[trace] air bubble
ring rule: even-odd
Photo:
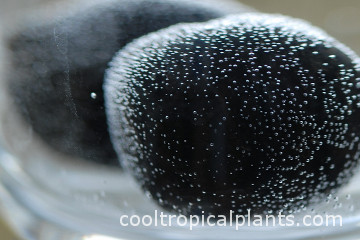
[[[97,94],[93,92],[90,94],[91,98],[95,100],[97,98]]]

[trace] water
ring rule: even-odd
[[[251,29],[249,39],[239,39],[249,44],[233,54],[234,46],[228,42],[226,27],[217,33],[215,38],[185,34],[187,43],[197,39],[208,43],[214,40],[209,48],[201,44],[190,51],[182,53],[169,48],[169,54],[182,54],[180,63],[170,64],[169,70],[183,91],[169,91],[173,85],[167,83],[173,79],[169,76],[157,85],[139,84],[133,94],[137,101],[126,98],[115,99],[116,111],[129,112],[139,119],[149,118],[153,126],[132,120],[133,126],[122,130],[121,137],[126,133],[133,137],[136,144],[131,145],[121,161],[125,169],[109,164],[101,164],[78,158],[83,154],[72,156],[53,147],[20,119],[15,111],[10,94],[4,87],[0,88],[1,107],[0,130],[2,138],[0,156],[0,197],[4,204],[4,211],[13,227],[28,239],[98,239],[264,239],[293,239],[318,238],[335,239],[340,233],[339,240],[358,236],[359,213],[359,170],[356,165],[358,150],[356,144],[359,139],[353,132],[357,129],[345,122],[358,113],[358,77],[354,76],[358,70],[358,59],[353,52],[318,29],[310,27],[305,23],[298,21],[293,24],[299,29],[306,28],[306,35],[321,40],[311,44],[305,42],[289,51],[264,37],[251,35],[254,31],[261,33],[263,28]],[[338,214],[342,216],[343,227],[307,226],[300,224],[292,227],[276,226],[271,227],[243,226],[236,230],[234,226],[199,226],[190,231],[190,226],[176,223],[171,227],[157,226],[124,227],[119,223],[120,217],[128,215],[153,216],[157,210],[169,214],[180,213],[184,214],[197,213],[208,206],[218,213],[223,213],[225,201],[221,202],[223,196],[241,196],[245,194],[238,192],[247,181],[238,183],[239,175],[268,170],[277,167],[288,160],[289,164],[278,170],[287,176],[271,179],[264,173],[249,176],[256,185],[249,186],[250,196],[260,209],[269,205],[259,200],[256,187],[269,191],[270,206],[275,206],[267,212],[276,215],[279,208],[290,209],[295,221],[300,221],[305,214],[315,215]],[[218,138],[200,137],[196,143],[185,134],[191,130],[186,124],[173,129],[174,115],[180,124],[184,116],[189,118],[193,126],[201,126],[206,128],[205,134],[214,132],[215,136],[240,136],[246,132],[235,126],[226,131],[236,115],[246,119],[243,129],[251,129],[254,134],[248,135],[242,144],[235,144],[239,137],[224,145]],[[296,54],[309,47],[315,48],[323,44],[328,48],[335,47],[346,53],[327,54],[328,58],[315,70],[302,67]],[[95,58],[80,58],[71,63],[65,33],[54,31],[54,51],[58,51],[61,64],[53,67],[65,68],[65,80],[69,80],[69,70],[77,64],[86,64]],[[297,172],[302,177],[297,185],[290,181],[294,170],[317,160],[305,155],[311,151],[319,151],[323,145],[329,145],[342,153],[339,158],[323,158],[324,162],[315,167]],[[156,60],[161,62],[168,55],[160,53],[163,45],[156,42],[169,40],[158,35],[155,44],[157,50],[152,46],[139,56],[136,44],[144,44],[143,39],[128,48],[123,55],[129,54],[144,61],[155,54]],[[211,164],[199,167],[195,165],[186,165],[182,172],[170,168],[175,164],[189,163],[180,150],[181,145],[191,153],[206,151],[203,156],[211,155]],[[288,86],[280,77],[268,82],[264,76],[271,77],[279,71],[290,72],[294,67],[301,76],[302,84]],[[83,113],[73,106],[74,101],[83,97],[70,94],[73,86],[67,82],[65,89],[66,104],[75,119],[79,119]],[[251,159],[257,151],[269,153],[273,158],[262,159],[253,166],[239,164],[239,159]],[[261,65],[259,54],[271,54],[271,50],[278,47],[281,52],[272,59],[280,64],[269,63]],[[315,74],[321,80],[328,79],[329,74],[333,78],[321,92],[311,92],[319,83],[312,80]],[[277,142],[287,132],[291,132],[289,138],[300,136],[293,143],[298,152],[290,155],[288,148],[291,139]],[[231,79],[241,64],[249,64],[249,68],[242,73],[244,85],[238,85],[239,78]],[[206,186],[214,179],[225,184],[221,187],[227,191],[219,193]],[[84,93],[84,99],[95,102],[103,98],[96,90]],[[324,170],[329,173],[336,170],[336,174],[349,173],[331,182],[323,177]],[[168,90],[157,102],[151,101],[152,93],[146,90],[150,88],[155,91]],[[172,187],[184,186],[188,191],[178,194],[160,174],[166,174],[173,183]],[[295,31],[285,35],[285,45],[291,47],[299,32]],[[196,100],[188,108],[174,104],[173,98],[191,102],[194,95]],[[229,201],[244,213],[244,199]],[[168,163],[171,171],[166,173],[157,156],[162,156]],[[139,108],[146,107],[150,112],[128,110],[129,101]],[[241,107],[236,107],[227,93],[232,93],[240,99]],[[164,148],[157,152],[158,142],[150,139],[158,133]],[[245,24],[279,24],[275,21],[260,21],[256,19]],[[34,67],[36,74],[43,76],[45,67],[40,64]],[[79,150],[79,145],[64,141],[65,148]],[[209,75],[205,82],[200,78],[210,70],[220,70],[214,75]],[[218,160],[235,162],[234,168],[226,168]],[[212,169],[205,182],[200,179],[208,166]],[[320,100],[322,108],[316,108],[310,115],[303,111],[317,105]],[[132,168],[133,174],[148,191],[144,191],[126,168]],[[291,185],[296,192],[296,196],[288,197],[288,189]],[[220,90],[213,86],[220,86],[224,79],[232,80]],[[324,196],[316,191],[337,188]],[[219,25],[231,26],[234,20],[230,18]],[[354,61],[337,64],[338,57]],[[158,128],[165,125],[172,131],[159,132]],[[204,27],[209,31],[220,22],[215,22]],[[193,70],[199,77],[195,84],[191,76]],[[327,120],[317,119],[323,109]],[[168,107],[164,113],[155,115],[163,106]],[[176,202],[172,196],[189,197]],[[165,72],[155,69],[154,75],[159,74],[162,78]],[[232,61],[244,55],[250,60]],[[323,56],[321,51],[310,51],[315,56]],[[339,71],[338,76],[328,73],[335,68]],[[213,121],[208,124],[207,119],[212,113],[214,109]],[[272,133],[266,138],[255,137],[268,132]],[[291,29],[293,22],[280,21]],[[139,136],[150,138],[138,144]],[[125,82],[116,86],[123,89],[129,85]],[[190,66],[184,73],[178,70],[183,66]],[[185,27],[183,32],[191,34],[192,28]],[[138,60],[128,66],[129,70],[138,64]],[[193,161],[205,160],[195,154]],[[208,62],[198,61],[205,56],[210,58]],[[39,95],[31,93],[31,98],[36,101]],[[305,128],[292,131],[297,124]],[[186,109],[187,115],[175,115]],[[330,140],[325,142],[325,134],[331,135]],[[230,170],[224,179],[223,169]],[[291,204],[295,201],[299,201],[294,210]],[[120,120],[129,125],[124,115]],[[283,121],[288,121],[288,126],[280,126]],[[346,164],[347,172],[341,169],[342,164]],[[165,67],[168,62],[164,61],[158,66]],[[312,192],[313,186],[319,186],[319,190]],[[276,104],[288,109],[276,109]],[[155,182],[158,189],[149,188]],[[103,60],[104,56],[100,53],[96,57]],[[68,121],[63,121],[64,126],[71,125]],[[117,152],[124,152],[121,144]],[[198,86],[197,91],[192,91],[192,86]],[[140,167],[145,160],[150,164]],[[200,64],[192,69],[194,61]],[[344,148],[348,151],[344,154],[339,150]],[[184,138],[171,138],[183,134]],[[136,136],[139,131],[147,134]],[[277,39],[283,39],[284,35],[280,34]],[[113,69],[114,76],[119,73]],[[143,69],[144,77],[148,72]],[[226,56],[218,60],[219,55]],[[265,138],[267,144],[261,144]],[[255,48],[258,43],[262,48]],[[210,199],[217,203],[212,205]],[[269,108],[263,107],[271,103]],[[133,47],[136,51],[129,51]]]

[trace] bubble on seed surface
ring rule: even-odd
[[[245,213],[248,208],[259,213],[282,210],[295,211],[303,209],[315,199],[319,199],[347,182],[358,164],[359,154],[359,113],[358,104],[360,93],[357,83],[360,75],[359,58],[349,49],[319,29],[303,21],[276,15],[249,14],[241,16],[234,16],[201,24],[178,25],[143,37],[130,44],[115,57],[107,74],[105,89],[107,93],[106,105],[113,141],[118,152],[126,153],[127,164],[143,187],[163,207],[185,214],[205,211],[209,214],[227,214],[230,209],[238,213]]]
[[[97,98],[97,94],[94,92],[93,92],[90,94],[91,98],[95,100]]]

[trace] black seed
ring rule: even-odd
[[[11,51],[12,64],[16,70],[8,79],[10,88],[19,111],[34,130],[45,142],[61,152],[98,162],[112,164],[117,163],[116,156],[109,139],[103,103],[103,76],[108,63],[117,51],[133,39],[153,31],[181,22],[205,21],[222,16],[230,11],[214,6],[189,1],[141,0],[110,0],[105,1],[97,1],[85,7],[83,2],[75,6],[69,14],[49,23],[39,22],[28,25],[12,36],[8,43]]]
[[[171,27],[138,39],[124,48],[114,59],[105,81],[105,101],[113,143],[118,153],[124,153],[125,162],[142,186],[163,207],[186,214],[199,214],[203,210],[207,214],[228,214],[231,209],[240,214],[246,214],[248,208],[254,213],[268,213],[272,211],[295,211],[322,198],[347,182],[352,175],[359,158],[359,134],[360,60],[353,52],[320,30],[303,21],[277,15],[245,14],[199,24],[185,24]]]

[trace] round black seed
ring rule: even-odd
[[[319,29],[299,20],[277,15],[254,14],[229,17],[200,24],[186,24],[174,26],[143,37],[126,46],[113,60],[105,81],[105,100],[112,140],[117,152],[124,155],[126,165],[143,187],[162,207],[185,214],[229,214],[230,209],[240,214],[246,214],[248,208],[254,213],[267,213],[273,211],[292,211],[300,209],[330,193],[347,182],[352,175],[359,158],[360,76],[360,60],[352,51]]]
[[[116,155],[109,139],[103,102],[103,76],[108,63],[117,51],[133,39],[153,31],[181,22],[193,22],[204,21],[223,16],[230,11],[221,8],[221,4],[213,5],[191,1],[143,0],[107,0],[105,1],[94,1],[90,5],[86,1],[76,5],[72,11],[54,21],[48,22],[36,22],[27,25],[12,36],[8,42],[11,53],[11,60],[15,70],[8,78],[8,84],[18,110],[26,121],[43,140],[58,151],[101,163],[117,163]],[[238,11],[247,11],[246,6]]]

